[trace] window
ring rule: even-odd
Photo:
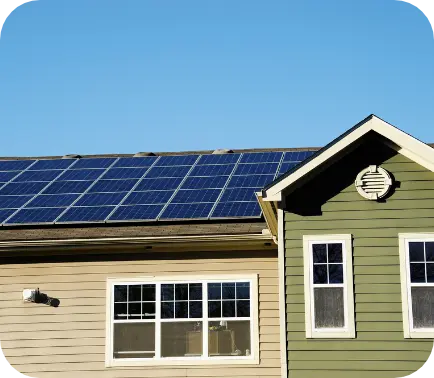
[[[400,252],[402,295],[404,334],[406,338],[434,338],[434,234],[400,234]]]
[[[246,277],[232,276],[191,279],[143,279],[136,281],[113,279],[108,280],[108,305],[107,362],[108,366],[152,363],[151,364],[177,363],[184,364],[209,363],[258,363],[257,278],[251,275]]]
[[[355,338],[353,284],[352,261],[352,235],[310,235],[304,237],[304,274],[305,296],[306,338]]]

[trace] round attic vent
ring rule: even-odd
[[[360,172],[357,177],[355,183],[356,188],[359,194],[366,199],[375,200],[385,197],[390,190],[392,185],[392,179],[388,172],[384,169],[375,165],[372,165]]]

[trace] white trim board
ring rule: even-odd
[[[434,149],[403,131],[373,115],[362,124],[346,135],[295,171],[291,174],[264,190],[263,201],[282,201],[282,192],[297,181],[358,140],[368,133],[373,131],[381,135],[386,138],[396,146],[399,146],[396,151],[419,164],[434,173]]]

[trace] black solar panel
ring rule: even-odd
[[[273,152],[210,155],[189,155],[169,156],[35,160],[22,160],[0,161],[0,222],[4,225],[14,225],[48,223],[112,222],[127,221],[153,221],[192,219],[247,218],[262,216],[256,198],[255,193],[279,176],[292,168],[311,155],[313,151]]]

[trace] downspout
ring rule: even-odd
[[[280,341],[281,363],[281,378],[287,378],[288,376],[287,342],[286,329],[286,318],[285,275],[285,248],[284,225],[284,212],[282,209],[278,209],[278,266],[279,274],[278,272],[279,282],[279,311]]]

